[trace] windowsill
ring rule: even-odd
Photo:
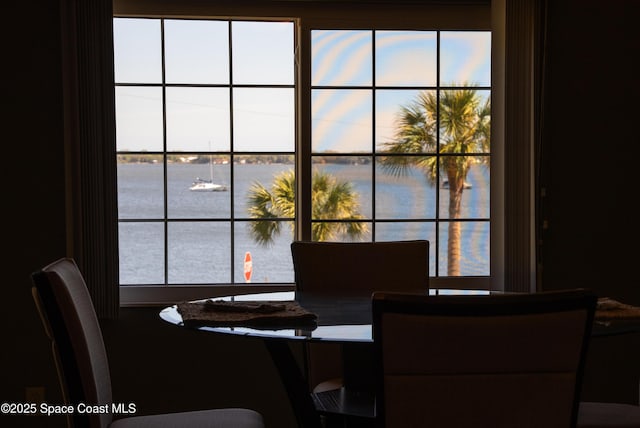
[[[120,307],[168,306],[183,301],[242,294],[249,294],[265,292],[295,291],[295,283],[275,283],[271,284],[261,283],[253,284],[190,285],[156,286],[120,286]],[[429,289],[452,289],[501,291],[491,287],[491,277],[441,277],[429,279]]]
[[[225,296],[235,294],[248,294],[264,292],[293,291],[295,287],[294,283],[270,284],[261,284],[257,283],[252,285],[242,284],[203,285],[165,286],[120,286],[120,307],[161,306],[171,305],[181,301],[203,299],[207,298]]]

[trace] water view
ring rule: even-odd
[[[164,166],[159,163],[120,163],[118,167],[120,278],[121,284],[165,284],[165,277],[168,284],[244,283],[244,258],[247,251],[252,255],[253,275],[251,281],[257,283],[294,282],[289,245],[293,236],[288,222],[281,223],[281,232],[270,246],[258,245],[250,234],[247,196],[252,183],[259,182],[269,189],[275,175],[293,169],[293,164],[242,164],[218,163],[213,166],[213,181],[227,187],[228,191],[196,192],[188,190],[196,178],[211,178],[210,164],[169,163],[166,169],[167,181],[166,196],[164,186]],[[440,218],[447,218],[448,189],[428,186],[423,175],[416,169],[409,170],[401,177],[393,177],[377,166],[375,173],[375,193],[372,182],[373,172],[370,163],[357,164],[323,164],[316,167],[351,183],[359,196],[360,212],[367,220],[375,216],[378,221],[370,225],[364,240],[428,239],[431,243],[430,272],[435,275],[437,262],[439,275],[446,275],[447,223],[441,223],[437,232],[435,225],[437,196]],[[462,238],[461,275],[489,275],[489,221],[473,221],[489,218],[489,186],[488,171],[480,165],[473,165],[467,178],[470,188],[464,191],[462,209]],[[400,219],[405,221],[384,222],[392,219]]]

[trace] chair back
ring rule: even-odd
[[[424,292],[428,291],[429,271],[429,241],[423,240],[374,242],[324,242],[294,241],[291,246],[296,287],[299,291],[360,293],[369,295],[375,291],[393,291]]]
[[[585,355],[589,341],[597,297],[584,290],[572,290],[564,292],[490,295],[429,296],[377,293],[373,297],[373,328],[376,363],[376,423],[378,427],[401,427],[480,428],[564,428],[575,427]]]
[[[32,293],[48,336],[51,341],[65,404],[76,405],[81,402],[90,405],[106,405],[111,406],[112,398],[110,374],[102,333],[85,281],[74,260],[69,258],[64,258],[54,262],[32,274],[33,285]],[[73,412],[70,426],[79,427],[104,428],[110,424],[112,419],[111,413],[91,414]]]

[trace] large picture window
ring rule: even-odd
[[[118,17],[114,19],[116,138],[118,165],[119,255],[121,286],[163,286],[293,284],[293,271],[289,246],[292,239],[377,241],[427,239],[431,244],[429,269],[433,277],[484,278],[491,276],[491,152],[491,31],[420,30],[363,28],[349,29],[321,26],[304,30],[296,19],[177,19]],[[251,255],[251,277],[247,276],[247,254]],[[310,177],[310,185],[300,184],[304,177]],[[310,193],[299,199],[295,192]]]

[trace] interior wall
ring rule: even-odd
[[[2,331],[0,350],[0,402],[25,402],[25,386],[45,386],[48,400],[60,402],[50,350],[32,299],[30,273],[54,259],[65,255],[65,197],[63,127],[61,79],[61,50],[58,5],[56,1],[35,0],[30,2],[11,1],[3,4],[4,21],[0,28],[3,50],[1,111],[3,164],[2,168],[3,220],[2,242],[3,252],[2,271],[3,309],[0,313],[0,324]],[[0,415],[0,426],[57,426],[61,421],[57,418],[14,416]]]
[[[640,3],[632,0],[605,2],[594,0],[548,1],[549,17],[547,78],[544,105],[543,185],[546,192],[542,219],[548,223],[542,235],[542,283],[544,288],[589,287],[601,295],[620,299],[631,304],[640,305],[640,288],[634,279],[638,253],[633,238],[636,230],[635,183],[638,179],[635,152],[640,139],[637,129],[638,101],[640,94],[640,67],[636,61],[640,37],[637,26],[640,15]]]
[[[539,220],[548,224],[542,235],[542,258],[541,283],[544,289],[583,287],[592,289],[600,296],[608,296],[630,304],[640,305],[640,288],[636,279],[637,255],[634,239],[636,234],[635,183],[638,179],[635,153],[640,139],[636,126],[639,112],[637,101],[640,97],[640,68],[636,60],[640,38],[636,23],[640,18],[640,3],[632,0],[621,0],[606,2],[594,0],[548,1],[548,30],[547,39],[549,54],[546,70],[547,77],[543,108],[544,116],[542,182],[546,195],[542,200],[542,215]],[[591,343],[586,366],[583,393],[584,400],[638,403],[640,371],[640,333],[595,338]]]

